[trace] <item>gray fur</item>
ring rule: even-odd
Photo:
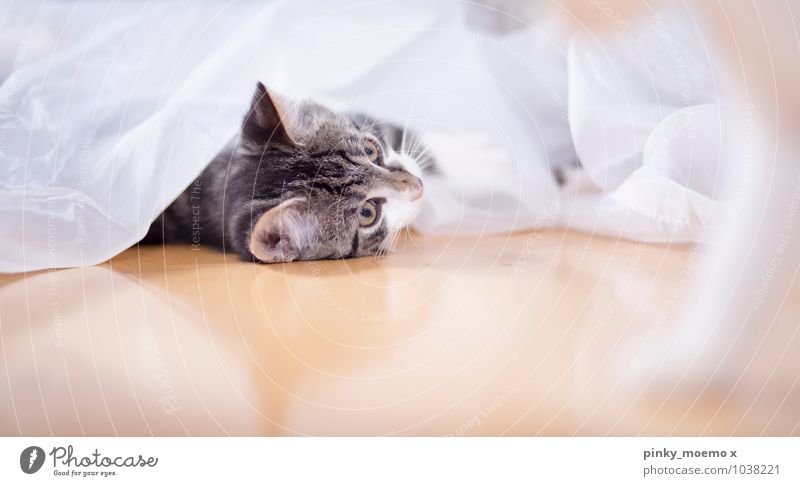
[[[390,154],[408,146],[404,153],[413,156],[427,172],[433,172],[433,161],[410,135],[397,127],[384,124],[364,115],[340,115],[314,103],[295,103],[287,110],[259,83],[250,109],[243,122],[241,131],[211,162],[197,179],[153,223],[143,242],[184,242],[196,247],[205,244],[236,253],[247,261],[284,261],[355,257],[383,253],[400,230],[386,214],[372,228],[359,227],[359,215],[366,200],[382,194],[377,200],[394,208],[416,208],[418,201],[412,199],[421,193],[422,181]],[[256,223],[270,210],[287,201],[276,214],[280,223],[251,239]],[[386,156],[380,164],[372,163],[365,155],[366,138],[378,141]],[[257,258],[251,250],[253,240],[264,247],[270,258]]]

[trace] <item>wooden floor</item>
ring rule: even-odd
[[[248,264],[212,250],[177,247],[134,247],[106,264],[96,267],[0,277],[0,339],[2,346],[0,381],[0,433],[4,435],[555,435],[796,434],[796,426],[725,397],[705,395],[653,402],[629,376],[631,351],[645,348],[673,323],[696,258],[691,248],[650,245],[554,231],[479,238],[436,238],[413,235],[390,257],[271,265]]]

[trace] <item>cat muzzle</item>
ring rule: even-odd
[[[422,181],[418,179],[418,182],[412,190],[411,193],[411,201],[415,201],[419,199],[423,196],[424,190],[424,185]]]

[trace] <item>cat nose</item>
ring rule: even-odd
[[[422,179],[404,171],[401,173],[393,173],[394,177],[387,182],[396,192],[406,197],[410,197],[410,201],[415,201],[422,197],[424,190]]]
[[[415,201],[421,198],[423,194],[424,190],[424,185],[421,179],[416,178],[416,183],[412,186],[411,197],[411,201]]]

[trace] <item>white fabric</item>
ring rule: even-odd
[[[257,79],[289,97],[314,98],[339,109],[360,109],[418,130],[441,163],[447,177],[426,181],[426,203],[417,226],[429,232],[499,232],[560,224],[579,229],[651,241],[696,241],[714,217],[722,123],[709,56],[687,15],[657,17],[641,29],[609,42],[566,36],[548,19],[507,33],[488,32],[467,19],[498,14],[492,10],[455,1],[399,0],[369,3],[346,0],[271,3],[133,2],[85,3],[16,1],[0,10],[0,75],[4,79],[0,91],[0,271],[11,272],[93,264],[104,261],[141,239],[152,221],[191,181],[235,132]],[[580,156],[591,191],[575,191],[573,183],[560,190],[551,176],[551,167],[568,167]]]
[[[712,47],[706,44],[694,19],[685,12],[671,12],[665,15],[657,13],[634,32],[601,44],[587,36],[575,35],[570,44],[568,56],[570,127],[578,156],[588,178],[603,196],[573,198],[562,206],[562,222],[569,227],[650,242],[689,242],[703,240],[709,226],[725,215],[715,200],[721,191],[724,118],[712,63]]]

